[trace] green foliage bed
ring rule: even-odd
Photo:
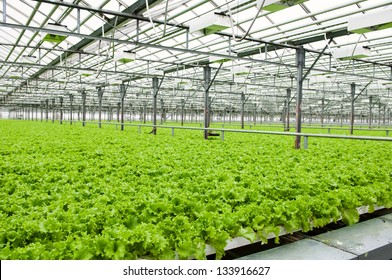
[[[126,259],[149,258],[155,259],[190,258],[204,259],[206,243],[217,249],[217,259],[224,255],[224,247],[229,239],[241,236],[253,241],[258,238],[265,242],[269,233],[279,234],[280,225],[291,231],[301,228],[305,231],[328,224],[332,220],[343,219],[348,225],[358,220],[357,207],[369,205],[392,207],[392,143],[343,140],[309,139],[309,150],[293,150],[293,137],[268,136],[226,133],[224,142],[218,140],[204,141],[200,131],[181,131],[172,137],[169,130],[158,130],[158,136],[149,135],[147,129],[138,135],[136,127],[119,132],[112,126],[99,129],[91,125],[85,127],[36,122],[0,121],[0,259]]]

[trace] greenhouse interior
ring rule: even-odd
[[[392,259],[392,0],[95,0],[2,0],[0,6],[0,219],[0,260],[40,260],[231,259],[241,260],[286,259]]]

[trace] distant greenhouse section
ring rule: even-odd
[[[391,124],[391,21],[391,1],[378,0],[368,1],[275,1],[269,0],[159,1],[107,1],[8,1],[4,0],[2,6],[0,68],[0,95],[1,117],[15,119],[83,120],[151,123],[157,125],[172,122],[184,123],[199,122],[205,129],[215,122],[259,123],[281,123],[285,130],[300,132],[302,124],[383,126]]]
[[[391,215],[392,201],[392,0],[60,0],[1,0],[0,5],[0,200],[0,222],[0,259],[178,259],[235,258],[251,254],[249,247],[240,254],[226,252],[252,244],[269,244],[282,240],[303,239],[295,233],[324,228],[326,233],[337,226],[352,225],[362,221],[366,215]],[[370,251],[351,252],[349,258],[375,258]],[[383,258],[392,258],[390,245],[380,244]],[[320,237],[323,245],[338,248],[335,244]],[[387,231],[387,241],[391,243],[392,231]]]

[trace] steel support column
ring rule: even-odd
[[[384,105],[383,108],[383,124],[385,127],[386,123],[386,105]]]
[[[244,129],[244,115],[245,99],[245,95],[242,91],[241,96],[241,129]]]
[[[60,124],[62,124],[63,120],[63,97],[61,97],[59,98],[60,108]]]
[[[287,97],[286,95],[287,100],[286,115],[286,122],[285,131],[290,131],[290,109],[291,101],[290,103],[291,99],[291,90],[289,87],[287,90]]]
[[[209,91],[211,76],[211,68],[208,66],[207,66],[203,68],[204,80],[204,126],[205,130],[204,131],[204,139],[208,140],[208,132],[207,128],[209,127],[209,120],[210,116],[209,105]]]
[[[73,94],[69,94],[70,102],[70,125],[72,125],[73,121],[73,96],[74,98]]]
[[[98,106],[99,106],[98,111],[99,109],[98,114],[98,127],[101,128],[102,120],[102,100],[104,91],[103,90],[102,86],[98,86],[97,88],[98,102],[99,103]]]
[[[185,100],[183,99],[181,99],[181,126],[185,125],[184,124],[184,114]]]
[[[85,121],[86,123],[86,98],[87,94],[85,90],[83,90],[81,91],[82,99],[82,125],[84,126],[86,125]]]
[[[257,123],[257,105],[255,102],[254,106],[253,117],[253,122],[255,126]]]
[[[159,87],[158,80],[157,76],[152,78],[153,90],[153,126],[154,124],[152,132],[155,136],[156,135],[157,127],[156,128],[157,122],[157,99]]]
[[[52,123],[56,122],[55,121],[55,100],[53,97],[52,102]]]
[[[121,102],[117,102],[117,123],[120,123],[120,114],[121,106]]]
[[[369,129],[373,128],[372,127],[373,119],[373,111],[372,113],[373,105],[373,96],[369,96]]]
[[[301,45],[296,51],[296,55],[297,75],[297,89],[296,110],[296,131],[297,133],[301,133],[302,127],[302,107],[303,85],[303,73],[305,65],[305,51],[304,49]],[[295,141],[295,149],[300,149],[301,145],[301,136],[296,136]]]
[[[121,124],[121,130],[124,130],[124,103],[126,92],[126,88],[125,84],[122,83],[120,86],[120,99],[121,97],[120,104],[121,114],[120,118]]]
[[[43,119],[43,111],[45,104],[45,102],[43,101],[41,101],[40,112],[40,120],[42,123]]]
[[[49,116],[49,99],[46,99],[45,102],[45,116],[46,122],[48,122]]]
[[[164,104],[164,100],[162,99],[160,99],[160,108],[161,114],[160,112],[161,123],[162,125],[165,121],[165,113]]]
[[[352,83],[351,86],[351,104],[350,121],[350,135],[353,135],[354,129],[355,111],[355,97],[356,87],[355,83]]]
[[[378,107],[378,124],[380,127],[381,123],[381,106],[382,108],[381,103],[379,100]]]
[[[342,128],[343,122],[343,104],[341,104],[340,109],[340,125]]]
[[[321,105],[321,114],[320,119],[321,123],[321,127],[324,127],[324,116],[325,104],[325,100],[323,97],[321,101],[322,102]]]

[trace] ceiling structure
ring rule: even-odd
[[[324,109],[336,114],[350,111],[351,84],[356,84],[356,110],[362,112],[377,104],[386,111],[392,109],[392,32],[391,23],[381,19],[392,14],[392,1],[380,0],[286,0],[270,5],[268,0],[189,0],[73,0],[62,1],[2,0],[0,20],[0,106],[7,107],[26,105],[39,105],[48,100],[63,98],[65,106],[71,102],[69,96],[73,95],[74,105],[82,102],[82,92],[87,92],[86,103],[95,106],[98,102],[97,87],[103,89],[103,106],[116,106],[121,97],[119,85],[124,84],[126,88],[125,103],[136,108],[153,104],[153,78],[157,76],[159,83],[158,99],[168,108],[178,108],[179,104],[202,109],[204,105],[205,67],[210,66],[212,82],[209,89],[213,107],[219,109],[236,108],[245,100],[248,110],[258,109],[273,113],[280,113],[289,101],[294,107],[298,77],[298,52],[304,48],[305,61],[302,110],[318,112]],[[354,29],[358,23],[369,23],[369,28]],[[287,100],[288,91],[292,93]]]

